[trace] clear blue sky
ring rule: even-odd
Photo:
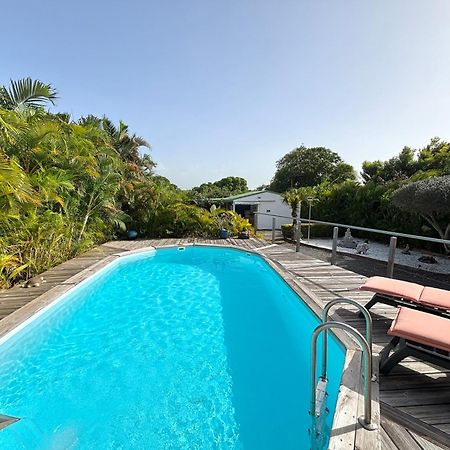
[[[121,119],[153,145],[152,155],[158,164],[158,172],[184,188],[230,175],[247,177],[251,187],[268,182],[274,173],[276,160],[298,145],[330,147],[359,170],[362,160],[385,159],[398,153],[404,145],[420,148],[434,135],[450,140],[450,0],[325,1],[317,0],[131,0],[123,1],[105,0],[50,1],[22,0],[2,3],[0,82],[28,76],[52,83],[60,93],[57,109],[76,115],[106,114],[116,121]]]

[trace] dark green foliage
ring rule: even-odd
[[[390,187],[373,183],[361,185],[355,182],[347,182],[339,185],[335,185],[323,192],[318,203],[313,209],[313,217],[323,221],[357,225],[363,227],[395,231],[406,231],[406,229],[420,229],[420,219],[409,214],[398,210],[390,202],[393,186]]]
[[[432,177],[405,185],[394,192],[392,196],[392,201],[394,205],[403,210],[420,215],[424,219],[436,230],[442,239],[450,239],[450,175],[438,177]],[[444,247],[449,250],[450,246]]]
[[[315,186],[327,181],[334,183],[338,183],[347,180],[355,180],[355,175],[353,167],[342,160],[338,154],[324,147],[308,148],[301,146],[287,154],[277,162],[277,169],[269,188],[277,192],[283,192],[289,189],[307,186]]]
[[[188,193],[191,198],[196,199],[222,198],[247,192],[249,190],[247,182],[244,178],[230,176],[215,182],[204,183],[197,187],[192,188]]]
[[[293,224],[283,224],[281,227],[282,234],[284,239],[288,240],[292,240],[293,238]]]
[[[332,236],[332,227],[330,226],[318,224],[311,224],[310,237],[313,238],[319,238],[321,237],[328,238]],[[293,239],[293,224],[283,224],[281,228],[282,234],[284,239],[289,240]],[[306,223],[302,223],[301,228],[302,238],[305,239],[308,234],[308,229],[309,225]]]
[[[392,158],[387,161],[375,161],[371,162],[367,161],[363,163],[361,175],[364,182],[389,183],[406,181],[412,177],[415,180],[432,176],[446,175],[450,174],[450,144],[437,138],[433,138],[427,146],[421,149],[417,150],[406,147],[401,151],[399,155]]]

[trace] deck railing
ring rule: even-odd
[[[333,227],[331,255],[331,264],[336,264],[337,260],[337,253],[339,228],[354,230],[390,236],[390,241],[387,265],[387,276],[392,278],[395,264],[395,256],[397,245],[397,238],[401,238],[417,240],[448,245],[450,246],[450,240],[423,236],[378,229],[364,227],[353,225],[331,222],[316,220],[306,218],[278,215],[258,212],[257,215],[272,216],[272,244],[275,240],[275,226],[276,218],[282,218],[291,220],[296,219],[297,225],[294,231],[294,239],[296,243],[296,251],[298,252],[300,248],[301,230],[301,224],[306,223],[310,226],[313,224],[327,225]]]

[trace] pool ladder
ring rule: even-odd
[[[322,429],[326,412],[326,392],[328,380],[327,375],[328,330],[334,328],[343,330],[352,336],[358,343],[363,353],[364,361],[364,415],[358,418],[360,425],[366,429],[372,431],[377,429],[377,425],[372,422],[371,401],[372,394],[371,381],[375,380],[372,369],[372,319],[367,309],[352,299],[338,298],[326,304],[322,314],[322,323],[315,328],[312,335],[311,352],[311,406],[310,413],[312,417],[312,432],[313,443],[322,433]],[[353,327],[343,322],[335,322],[329,321],[329,312],[331,308],[338,304],[349,304],[358,308],[365,319],[366,330],[365,337]],[[323,332],[322,362],[321,374],[316,386],[317,337]]]

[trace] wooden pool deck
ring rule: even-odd
[[[369,300],[370,294],[358,291],[358,286],[364,281],[364,277],[355,273],[294,251],[291,246],[281,244],[272,246],[267,241],[258,239],[242,240],[233,239],[221,240],[193,239],[159,239],[155,240],[123,241],[112,241],[99,246],[42,274],[44,281],[38,287],[24,288],[18,286],[0,292],[0,336],[50,302],[54,297],[66,291],[76,283],[74,276],[93,267],[112,255],[151,246],[184,245],[193,243],[236,246],[242,248],[257,251],[285,269],[292,275],[291,279],[323,305],[328,301],[340,297],[352,298],[363,304]],[[450,371],[408,358],[388,376],[381,376],[380,383],[381,430],[381,448],[391,450],[427,450],[450,449]],[[385,305],[377,305],[372,308],[374,349],[375,354],[389,341],[386,332],[395,313],[395,309]],[[352,308],[338,307],[335,312],[349,324],[363,331],[364,327],[363,321]],[[363,445],[359,450],[366,450]]]

